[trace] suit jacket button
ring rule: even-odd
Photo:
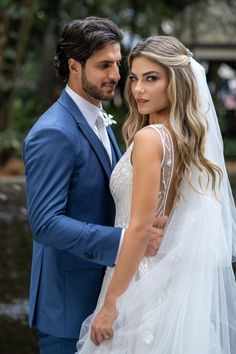
[[[86,259],[90,260],[94,259],[94,257],[92,253],[85,253],[84,255]]]

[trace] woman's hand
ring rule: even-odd
[[[104,305],[103,306],[97,315],[92,323],[91,329],[91,333],[90,337],[94,344],[98,345],[105,340],[107,340],[113,337],[114,332],[113,331],[113,324],[117,316],[116,301],[110,302],[109,303],[105,301]]]

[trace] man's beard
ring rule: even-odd
[[[82,75],[81,80],[82,88],[86,94],[95,99],[102,101],[110,100],[113,98],[114,94],[114,92],[104,94],[100,88],[92,83],[88,80],[84,71],[83,69],[82,71]],[[114,84],[116,84],[116,81],[112,80],[111,79],[109,83]]]

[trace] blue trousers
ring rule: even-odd
[[[76,351],[76,345],[77,339],[69,338],[58,338],[38,331],[40,354],[74,354]]]

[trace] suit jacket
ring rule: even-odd
[[[112,167],[105,148],[95,134],[74,102],[64,90],[59,100],[44,113],[30,131],[25,140],[23,154],[25,164],[27,201],[30,222],[34,240],[31,278],[29,319],[30,325],[34,325],[41,331],[59,337],[78,338],[80,327],[84,319],[94,311],[104,275],[105,266],[113,266],[119,245],[121,229],[114,227],[115,205],[109,190],[109,180],[112,169],[120,157],[120,152],[110,126],[108,130],[112,149]]]

